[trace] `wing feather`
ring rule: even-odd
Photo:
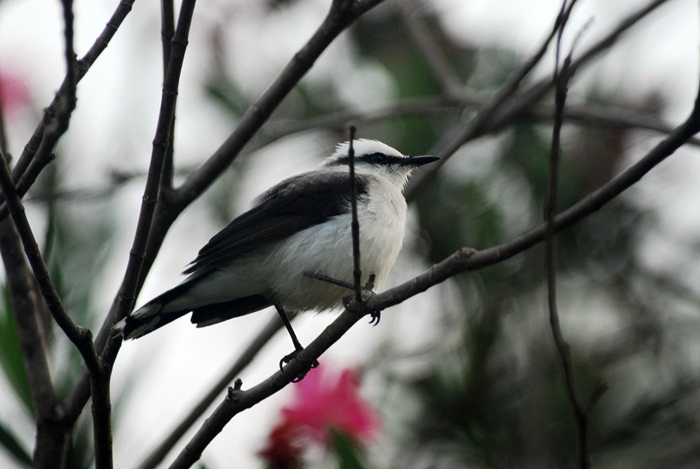
[[[325,221],[334,216],[344,213],[349,205],[350,186],[347,172],[339,172],[317,171],[296,176],[283,181],[262,195],[259,201],[253,208],[239,216],[212,238],[199,252],[197,257],[183,273],[190,274],[205,273],[236,257],[266,244],[282,240],[300,231]],[[358,198],[364,197],[367,192],[367,180],[358,175],[356,182]]]

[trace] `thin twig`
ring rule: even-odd
[[[498,245],[478,251],[467,248],[462,248],[411,280],[380,294],[375,295],[366,305],[369,309],[377,304],[383,308],[395,305],[459,273],[476,270],[512,258],[544,240],[547,226],[543,223],[525,233]],[[695,107],[687,120],[680,125],[666,138],[660,142],[636,163],[568,209],[558,214],[553,221],[554,231],[558,232],[578,222],[601,208],[633,185],[682,146],[695,134],[700,130],[700,100],[696,99]]]
[[[570,347],[564,337],[560,323],[557,304],[556,279],[556,264],[554,222],[556,208],[559,166],[561,155],[560,143],[561,131],[564,120],[564,112],[570,77],[569,68],[573,51],[567,56],[561,68],[560,63],[561,45],[562,37],[567,21],[563,20],[560,24],[556,42],[555,63],[553,78],[555,85],[555,111],[550,152],[548,182],[545,200],[544,216],[545,226],[545,244],[544,265],[547,289],[547,299],[550,328],[564,376],[564,382],[567,395],[573,411],[576,430],[576,436],[578,460],[578,466],[582,469],[588,468],[590,464],[587,441],[587,430],[588,416],[582,406],[577,392]],[[567,1],[563,0],[562,5],[561,16],[565,13]]]
[[[184,208],[203,192],[234,160],[243,148],[269,117],[272,112],[306,73],[335,38],[361,15],[384,0],[365,0],[360,2],[349,0],[334,0],[326,17],[315,33],[295,55],[275,81],[253,104],[245,113],[233,132],[204,164],[188,178],[175,193],[179,199],[180,208]]]
[[[160,190],[170,127],[173,117],[180,74],[196,0],[184,0],[181,9],[167,73],[164,81],[160,113],[153,145],[153,149],[137,227],[123,281],[113,307],[105,320],[95,341],[96,347],[104,363],[110,366],[116,358],[121,342],[117,337],[109,337],[109,331],[116,320],[125,316],[133,307],[137,288],[142,284],[142,273],[147,246]],[[76,383],[66,399],[66,418],[72,423],[77,419],[89,397],[85,374]]]
[[[161,34],[163,65],[163,72],[164,82],[167,71],[172,49],[172,43],[175,32],[174,0],[161,0]],[[170,190],[172,189],[174,172],[174,138],[176,114],[173,110],[167,141],[161,185]]]
[[[20,349],[28,381],[31,401],[37,428],[34,449],[34,463],[38,468],[43,463],[60,460],[65,450],[64,445],[56,440],[52,430],[61,416],[56,414],[58,399],[52,378],[49,360],[49,354],[44,325],[42,320],[43,304],[40,292],[26,259],[20,237],[10,217],[0,222],[0,249],[7,274],[6,286],[11,302],[11,312],[15,320]]]
[[[356,111],[344,111],[303,120],[283,120],[270,122],[261,131],[261,136],[245,150],[245,154],[289,135],[315,129],[329,129],[339,131],[346,127],[349,121],[360,125],[369,125],[406,116],[433,116],[437,114],[457,114],[471,108],[478,109],[488,105],[489,96],[474,95],[459,99],[436,97],[410,99],[371,111],[364,112]],[[570,122],[576,122],[586,126],[601,126],[628,129],[650,130],[656,133],[667,134],[675,129],[655,116],[642,114],[617,106],[580,105],[572,104],[565,109],[565,118]],[[525,121],[530,122],[552,122],[554,112],[553,107],[545,104],[535,108],[525,108],[522,113],[514,114],[508,124]],[[695,146],[700,146],[700,138],[691,138],[688,143]]]
[[[343,288],[353,291],[355,290],[355,285],[348,282],[343,281],[318,272],[303,272],[303,275],[307,277],[334,285]]]
[[[96,469],[111,469],[113,465],[113,457],[111,415],[111,403],[109,381],[109,374],[97,356],[92,340],[92,334],[75,326],[69,321],[71,328],[80,334],[81,343],[76,342],[76,338],[71,338],[78,348],[90,372],[90,378],[92,405],[94,461]],[[38,156],[42,154],[42,148],[46,143],[49,153],[54,148],[60,137],[67,131],[71,114],[76,107],[77,77],[77,67],[74,49],[74,25],[73,0],[62,0],[64,23],[65,58],[66,66],[66,85],[64,98],[53,121],[45,127],[46,131],[37,151]],[[57,313],[53,313],[55,319]]]
[[[226,388],[257,355],[272,337],[281,329],[282,324],[276,314],[248,345],[231,367],[210,389],[180,422],[143,461],[138,467],[142,469],[152,469],[159,465],[165,457],[188,430],[222,393]]]
[[[63,308],[60,298],[56,290],[28,221],[19,197],[16,192],[11,173],[4,155],[0,153],[0,184],[14,222],[22,239],[24,249],[47,305],[56,322],[70,340],[76,345],[89,369],[97,373],[101,372],[101,365],[92,345],[90,332],[74,324],[72,320]]]
[[[243,147],[273,111],[310,68],[318,57],[342,31],[363,14],[384,0],[334,0],[329,13],[317,31],[307,43],[294,57],[276,80],[251,107],[233,132],[214,154],[175,191],[166,191],[162,199],[168,198],[168,203],[161,205],[156,213],[157,221],[152,224],[148,242],[148,248],[142,269],[145,273],[152,263],[169,227],[179,214],[211,184],[228,166],[235,158]],[[114,303],[95,340],[97,349],[102,351],[102,358],[108,363],[113,363],[119,347],[110,333],[115,320],[117,307],[121,300],[117,298]],[[89,397],[88,378],[84,372],[66,399],[66,411],[73,420],[77,419]],[[143,276],[137,280],[140,286],[143,281]]]
[[[546,78],[533,85],[517,96],[513,96],[514,92],[524,76],[528,74],[531,67],[539,61],[539,57],[546,48],[553,36],[550,35],[538,51],[518,73],[514,75],[498,94],[502,101],[502,105],[490,105],[462,128],[449,133],[436,145],[437,151],[431,152],[442,158],[439,161],[422,171],[414,177],[405,192],[407,200],[411,200],[424,184],[440,169],[442,164],[464,143],[485,134],[499,129],[526,113],[553,88],[554,84],[550,78]],[[626,31],[668,0],[656,0],[623,19],[613,30],[591,47],[570,65],[571,74],[613,45]],[[556,32],[558,25],[556,22],[552,31]],[[503,101],[504,97],[513,97]]]
[[[37,127],[24,149],[13,170],[13,179],[16,183],[16,191],[20,198],[27,192],[45,166],[51,162],[53,147],[49,148],[47,143],[43,148],[44,153],[40,153],[40,146],[45,134],[46,127],[57,112],[70,89],[74,79],[76,84],[80,81],[108,45],[114,35],[130,11],[135,0],[122,0],[118,6],[102,32],[95,41],[93,45],[83,58],[76,63],[72,76],[67,73],[59,90],[51,103],[45,110],[44,117]],[[8,215],[7,205],[0,198],[0,221]]]
[[[484,107],[480,108],[476,116],[461,127],[447,133],[435,147],[439,150],[434,152],[441,158],[432,167],[418,174],[412,181],[406,192],[406,198],[410,200],[418,187],[427,181],[445,164],[461,145],[483,134],[489,123],[500,110],[515,94],[523,81],[541,60],[557,32],[562,20],[566,20],[571,12],[571,7],[556,18],[555,22],[550,32],[538,49],[523,66],[519,69]]]
[[[283,388],[343,335],[364,315],[396,305],[457,274],[478,269],[504,261],[524,251],[545,239],[547,224],[543,223],[532,230],[505,243],[479,251],[468,248],[462,248],[418,276],[385,292],[370,295],[362,303],[351,302],[345,311],[293,360],[289,363],[283,372],[278,372],[248,391],[234,390],[224,402],[218,406],[178,456],[171,469],[189,467],[197,461],[206,447],[231,419],[238,413],[254,405]],[[549,225],[554,232],[558,232],[596,211],[635,183],[674,152],[700,130],[700,90],[690,117],[634,165],[582,200],[577,204],[556,216]],[[591,397],[598,399],[605,388],[601,387]]]
[[[104,435],[103,429],[111,435],[109,423],[104,421],[104,411],[110,407],[109,400],[109,388],[104,386],[104,376],[105,370],[94,348],[90,331],[75,324],[66,312],[63,307],[28,221],[20,200],[15,191],[10,171],[4,156],[0,154],[0,184],[9,208],[10,214],[21,239],[24,250],[47,306],[54,320],[77,349],[81,355],[89,373],[89,382],[93,396],[94,403],[97,407],[95,427],[96,432],[100,437]],[[67,437],[66,433],[68,428],[56,424],[46,436],[38,435],[37,440],[44,437],[56,441],[51,447],[62,446]],[[39,454],[38,449],[34,457],[42,461],[62,455],[53,454]],[[101,453],[108,462],[104,467],[111,467],[111,437],[109,441],[110,451]],[[54,407],[50,414],[58,415],[58,408]],[[109,419],[108,411],[105,418]],[[43,422],[38,422],[39,428]],[[105,442],[101,439],[100,444]]]
[[[174,0],[161,0],[161,36],[162,50],[163,72],[164,77],[167,72],[167,66],[169,62],[171,53],[171,44],[175,31],[175,25]]]
[[[164,80],[160,111],[154,139],[150,165],[143,197],[140,214],[132,246],[131,253],[120,291],[116,314],[112,319],[118,320],[124,317],[133,307],[136,291],[139,281],[150,230],[158,200],[172,123],[174,118],[180,77],[196,0],[184,0],[180,12],[177,28],[173,37],[173,43],[171,53]]]
[[[349,176],[350,182],[351,227],[353,263],[353,288],[356,301],[361,301],[362,297],[361,274],[362,276],[360,257],[360,228],[358,219],[356,179],[355,170],[355,155],[353,143],[355,138],[356,127],[351,125],[349,131],[350,135],[348,151]]]
[[[182,469],[191,467],[200,457],[204,450],[234,416],[246,409],[251,407],[277,392],[294,380],[297,376],[310,368],[312,364],[333,344],[343,336],[363,315],[348,311],[344,311],[313,341],[298,354],[295,359],[285,366],[284,370],[278,371],[262,382],[248,390],[230,389],[228,397],[220,404],[204,422],[200,428],[179,454],[174,462],[170,465],[170,469]]]

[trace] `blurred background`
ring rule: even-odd
[[[361,394],[377,415],[380,427],[361,455],[368,467],[448,468],[465,467],[566,467],[575,465],[574,423],[548,321],[542,246],[537,246],[504,263],[455,277],[385,312],[377,328],[360,322],[320,360],[325,368],[357,370]],[[255,195],[283,178],[315,167],[347,136],[347,123],[356,124],[359,137],[379,139],[409,155],[438,151],[446,135],[468,122],[539,48],[551,30],[561,4],[552,0],[388,1],[374,9],[335,41],[227,172],[174,223],[136,304],[141,304],[181,280],[180,272],[209,238],[249,206]],[[700,457],[700,164],[696,147],[687,145],[605,208],[557,236],[559,308],[564,336],[570,342],[578,390],[583,399],[604,382],[608,387],[590,415],[590,454],[594,467],[695,467]],[[128,19],[78,88],[78,106],[55,159],[26,197],[27,210],[68,311],[82,326],[99,328],[120,285],[135,227],[158,113],[162,76],[159,5],[137,1]],[[692,108],[698,81],[698,4],[690,0],[670,0],[649,14],[573,78],[568,101],[573,114],[563,128],[559,211],[570,206],[635,162],[665,136],[646,127],[679,124]],[[525,232],[542,220],[551,130],[552,97],[548,96],[498,128],[465,143],[433,176],[413,192],[404,251],[381,291],[411,278],[463,246],[485,249]],[[176,180],[181,180],[215,151],[241,116],[321,23],[329,5],[323,0],[211,0],[197,5],[180,88],[175,143]],[[115,467],[135,467],[218,379],[276,312],[269,310],[200,330],[183,320],[122,347],[113,377]],[[60,2],[4,0],[0,4],[0,79],[10,153],[19,155],[65,75]],[[0,466],[21,465],[15,454],[32,451],[34,434],[32,411],[5,288],[0,313]],[[292,385],[234,419],[202,456],[204,467],[265,467],[257,454],[294,391]],[[561,44],[577,58],[648,1],[580,0]],[[77,54],[81,57],[102,29],[117,2],[75,1]],[[289,352],[288,337],[280,332],[239,376],[248,388],[276,371],[279,358]],[[67,393],[80,370],[80,357],[56,328],[51,343],[54,376]],[[433,40],[459,89],[450,96],[419,46],[417,24]],[[73,436],[70,467],[91,467],[89,411]],[[332,313],[298,317],[295,327],[303,343],[311,342],[334,318]],[[520,87],[524,90],[551,76],[554,57],[553,46]],[[333,456],[321,450],[305,454],[309,467],[329,467]],[[178,452],[198,425],[175,447]]]

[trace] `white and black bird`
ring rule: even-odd
[[[335,152],[319,169],[288,178],[263,193],[252,208],[235,219],[208,242],[184,272],[187,276],[183,282],[148,302],[115,326],[126,340],[141,337],[191,312],[191,321],[200,328],[275,306],[290,334],[297,352],[302,349],[292,330],[285,312],[319,311],[336,309],[342,306],[342,299],[351,293],[345,288],[313,277],[324,276],[349,284],[353,283],[353,261],[348,142],[338,145]],[[363,285],[373,273],[375,286],[385,279],[397,258],[404,235],[407,207],[402,191],[411,173],[419,166],[437,160],[434,156],[408,157],[378,140],[354,140],[356,194]]]

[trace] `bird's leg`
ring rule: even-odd
[[[371,311],[370,315],[371,319],[369,323],[370,325],[375,326],[379,324],[381,317],[381,310]],[[373,272],[371,272],[368,279],[367,283],[365,284],[364,289],[371,292],[375,286],[376,274]]]
[[[304,348],[299,341],[292,327],[290,320],[281,305],[275,303],[275,307],[293,343],[295,350],[281,359],[279,364],[280,370],[283,370],[283,366],[293,360]],[[298,382],[302,380],[308,371],[307,370],[295,378],[292,382]],[[320,365],[315,359],[310,368],[314,368]]]
[[[375,287],[376,275],[374,272],[370,272],[367,283],[365,284],[364,289],[371,291],[373,291]]]

